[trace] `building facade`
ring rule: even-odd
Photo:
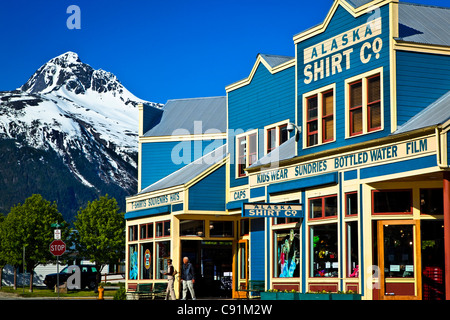
[[[146,107],[142,107],[141,117],[139,187],[138,194],[127,199],[127,288],[132,291],[139,283],[164,281],[159,272],[169,256],[180,269],[182,256],[189,256],[197,269],[200,294],[241,296],[239,289],[247,288],[250,281],[262,281],[266,289],[294,290],[302,292],[321,291],[356,291],[366,300],[393,299],[450,299],[450,175],[449,171],[450,83],[450,9],[398,2],[394,0],[336,0],[322,23],[294,36],[295,58],[259,53],[248,77],[226,87],[226,97],[179,100],[179,105],[209,101],[205,112],[196,112],[194,118],[188,111],[171,114],[172,107],[169,101],[159,117],[145,117]],[[176,168],[173,157],[180,149],[190,159]],[[187,136],[158,132],[187,128]],[[205,124],[202,130],[188,131],[194,120]],[[186,140],[198,146],[196,151],[183,145]],[[185,123],[174,122],[182,113]],[[215,127],[214,133],[205,132]]]

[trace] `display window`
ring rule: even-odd
[[[443,204],[443,188],[428,188],[426,189],[420,189],[420,210],[421,214],[436,215],[440,215],[444,213]]]
[[[345,224],[346,228],[346,276],[351,278],[355,278],[359,277],[359,267],[358,258],[359,254],[358,231],[358,221],[350,221]]]
[[[152,261],[153,257],[153,242],[151,242],[142,244],[141,243],[140,250],[141,259],[140,264],[141,265],[140,272],[140,279],[153,279],[153,272],[152,274],[153,265]]]
[[[299,234],[292,228],[286,229],[278,230],[274,231],[274,237],[276,256],[274,267],[274,277],[285,278],[299,277],[300,263],[300,245]]]
[[[128,277],[131,280],[137,280],[138,278],[138,246],[135,244],[129,246],[129,263],[128,268],[129,272]]]
[[[330,223],[328,224],[324,224],[312,226],[310,228],[310,243],[311,247],[310,250],[310,277],[338,277],[339,272],[338,251],[338,236],[337,223]]]
[[[156,279],[162,279],[166,278],[166,276],[162,274],[167,270],[167,261],[170,257],[171,252],[170,251],[170,241],[157,241],[159,242],[155,242],[155,248],[156,252],[155,253],[156,265],[155,275]]]

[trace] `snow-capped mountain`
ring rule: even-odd
[[[54,165],[58,158],[76,180],[93,193],[104,194],[106,189],[111,196],[112,190],[125,190],[125,195],[135,192],[137,183],[138,113],[137,103],[145,103],[159,109],[162,105],[139,99],[126,89],[112,73],[100,69],[96,70],[81,61],[76,53],[68,52],[48,61],[33,74],[26,83],[16,90],[0,92],[0,141],[14,141],[16,149],[27,148],[56,154],[50,162]],[[4,175],[8,168],[2,167],[0,171],[0,187],[5,181]],[[45,157],[41,157],[34,160],[46,167]],[[0,211],[8,206],[0,201]],[[9,188],[14,187],[9,183],[4,187]],[[22,165],[15,170],[24,170]],[[65,188],[54,183],[56,188]],[[28,196],[40,190],[33,190]]]

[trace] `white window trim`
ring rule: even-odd
[[[362,136],[368,134],[384,130],[384,84],[383,67],[381,67],[376,69],[363,73],[345,80],[345,135],[345,139],[353,138]],[[349,105],[350,101],[349,90],[349,84],[356,81],[366,79],[379,73],[380,75],[380,108],[381,126],[379,129],[370,131],[368,129],[367,99],[367,81],[362,81],[362,121],[363,133],[355,135],[350,135],[350,130]]]
[[[325,86],[303,94],[302,96],[303,112],[303,132],[302,137],[303,149],[307,149],[334,142],[336,141],[336,85],[335,83]],[[307,144],[307,99],[312,96],[318,94],[318,143],[309,147]],[[323,130],[322,126],[323,108],[323,101],[322,96],[325,92],[333,90],[333,120],[334,118],[333,127],[333,140],[323,142]]]
[[[287,119],[282,121],[281,121],[268,125],[264,127],[264,155],[267,155],[268,151],[267,149],[268,143],[268,138],[267,131],[270,129],[275,128],[276,136],[276,146],[278,147],[280,144],[280,139],[279,128],[282,126],[286,125],[290,122],[289,119]]]
[[[258,139],[258,131],[259,130],[255,129],[239,134],[238,133],[235,137],[235,178],[238,179],[243,178],[248,176],[247,172],[246,171],[244,176],[239,176],[239,140],[244,137],[246,138],[246,146],[245,167],[249,167],[249,155],[250,157],[249,148],[249,136],[253,135],[254,133],[256,136],[256,149],[257,159],[258,157],[258,150],[259,146]]]

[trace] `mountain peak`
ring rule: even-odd
[[[77,63],[81,63],[81,61],[77,53],[70,51],[67,52],[56,57],[50,60],[49,63],[60,64],[58,65],[65,66],[69,66]]]

